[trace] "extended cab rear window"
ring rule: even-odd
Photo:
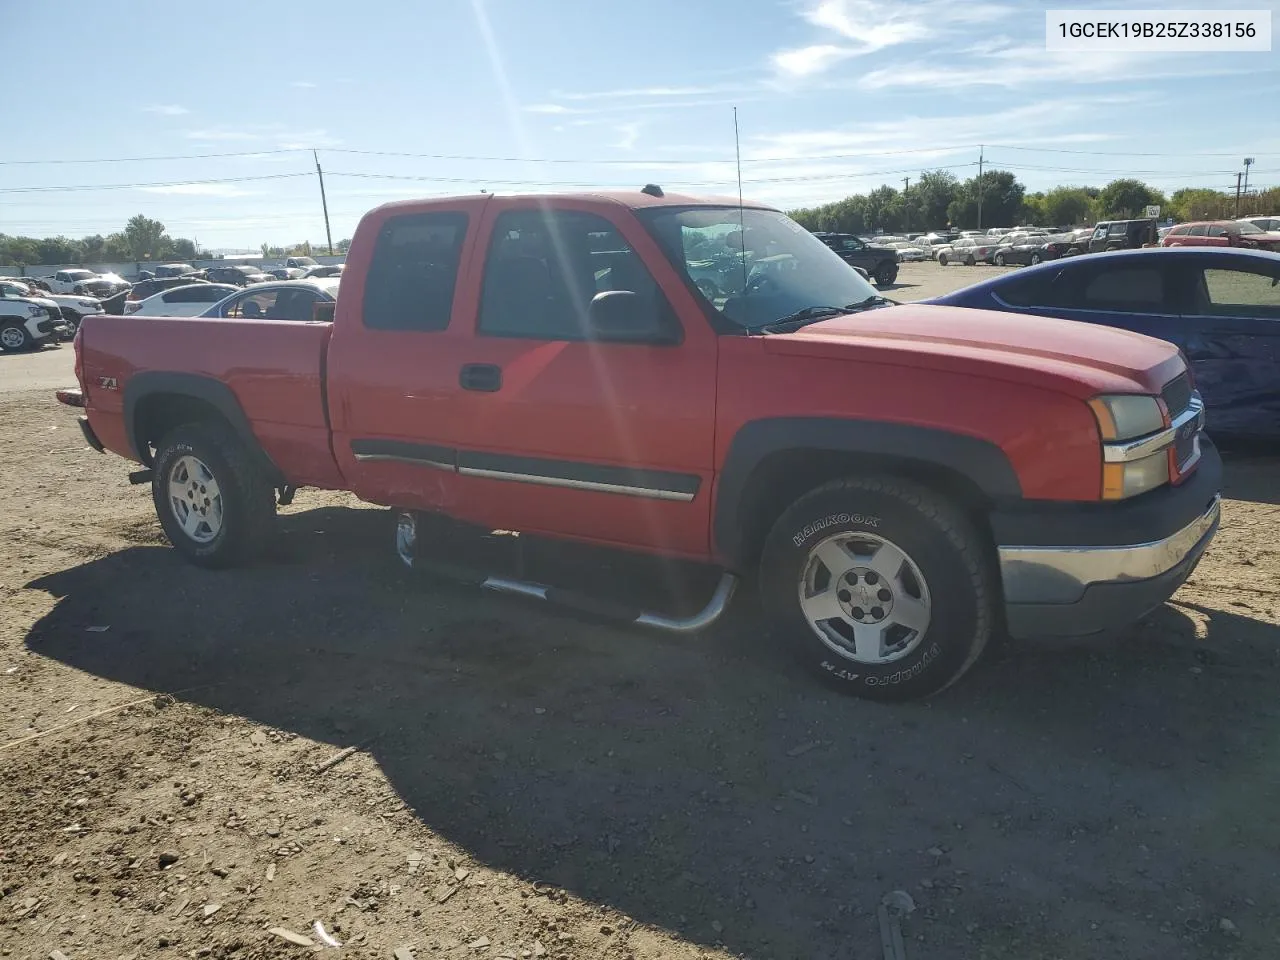
[[[429,332],[445,330],[449,323],[461,254],[468,224],[467,214],[452,212],[401,215],[390,218],[383,226],[378,236],[366,280],[363,307],[363,322],[366,327],[376,329]]]

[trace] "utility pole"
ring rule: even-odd
[[[1237,172],[1237,179],[1235,201],[1235,215],[1238,219],[1240,213],[1241,183],[1242,173]]]
[[[909,230],[909,177],[903,177],[904,189],[903,193],[904,203],[903,208],[904,212],[904,231]]]
[[[1244,170],[1243,191],[1242,191],[1247,200],[1248,192],[1248,187],[1249,167],[1255,162],[1255,158],[1251,157],[1247,157],[1243,159]]]
[[[980,154],[978,164],[978,173],[977,188],[978,192],[977,199],[977,223],[976,228],[980,230],[982,226],[982,207],[983,185],[982,177],[983,167],[983,146],[980,144]]]
[[[327,243],[329,255],[333,256],[333,247],[331,235],[329,218],[322,171],[317,152],[313,149],[313,157],[315,161],[322,201],[326,232]]]

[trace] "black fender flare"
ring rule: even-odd
[[[150,466],[151,459],[149,447],[137,436],[137,411],[139,404],[147,398],[159,394],[174,394],[200,400],[216,410],[273,479],[279,479],[281,473],[262,448],[253,432],[250,422],[233,391],[222,381],[200,374],[165,371],[145,371],[128,378],[123,393],[123,411],[127,441],[138,461]]]
[[[969,479],[992,502],[1022,499],[1022,489],[1016,472],[1003,450],[991,441],[938,429],[886,422],[835,418],[788,418],[761,419],[745,424],[733,438],[720,471],[712,524],[713,539],[718,553],[735,564],[744,564],[747,545],[740,513],[754,470],[772,455],[789,452],[847,453],[891,458],[946,468]]]

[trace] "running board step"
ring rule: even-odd
[[[730,572],[724,571],[705,607],[689,617],[675,618],[597,599],[568,589],[489,575],[462,567],[426,560],[417,556],[417,519],[414,513],[402,512],[397,515],[396,552],[401,561],[411,569],[500,593],[546,601],[587,615],[674,633],[689,634],[709,627],[721,617],[727,608],[738,584],[738,578]]]

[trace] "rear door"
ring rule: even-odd
[[[1168,274],[1171,268],[1159,258],[1138,255],[1067,261],[1050,282],[1039,281],[1040,274],[1033,275],[1029,280],[1036,281],[1023,299],[1029,312],[1127,329],[1183,345],[1185,338],[1182,320],[1174,301]]]
[[[1190,359],[1199,389],[1206,400],[1207,428],[1215,433],[1280,439],[1280,267],[1267,260],[1208,254],[1184,265],[1175,279],[1185,335],[1179,344]]]
[[[1219,247],[1232,245],[1227,228],[1224,224],[1209,224],[1205,232],[1206,239],[1203,241],[1206,245]]]
[[[467,519],[494,527],[545,533],[702,559],[708,551],[714,434],[717,342],[674,269],[628,209],[564,200],[551,210],[535,201],[510,200],[489,207],[474,259],[484,267],[466,279],[474,338],[452,371],[458,391],[460,513]],[[624,342],[595,340],[584,320],[593,296],[614,290],[636,292],[656,333]],[[673,301],[683,305],[684,324]]]
[[[456,296],[487,196],[405,209],[391,208],[368,216],[358,232],[348,258],[351,269],[344,274],[328,361],[328,392],[334,455],[351,489],[363,499],[382,504],[455,513],[457,509],[457,447],[467,435],[458,407],[460,367],[472,359],[470,322],[476,308]]]

